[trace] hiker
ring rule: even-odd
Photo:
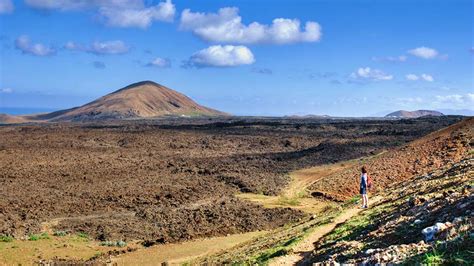
[[[362,167],[361,169],[362,175],[361,173],[360,184],[360,192],[362,199],[363,203],[362,208],[368,208],[368,197],[367,193],[368,187],[368,175],[365,167]]]

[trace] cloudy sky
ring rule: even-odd
[[[367,116],[400,109],[474,109],[474,79],[473,2],[469,0],[396,0],[377,1],[361,0],[322,0],[318,1],[302,0],[217,1],[143,0],[0,0],[0,109],[16,108],[57,109],[80,105],[132,83],[143,80],[152,80],[186,94],[202,104],[238,115],[268,115],[323,114],[343,116]]]

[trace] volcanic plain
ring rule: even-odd
[[[364,120],[237,118],[138,121],[13,125],[0,127],[0,211],[0,234],[20,239],[46,231],[61,231],[86,234],[97,240],[140,240],[145,245],[183,241],[201,237],[216,236],[275,228],[302,218],[305,214],[300,211],[287,208],[266,208],[235,197],[238,192],[248,192],[266,195],[278,195],[289,182],[288,173],[293,170],[369,156],[401,145],[459,121],[460,117],[433,117],[413,120]],[[353,188],[342,191],[351,197]],[[317,187],[320,192],[325,187]]]

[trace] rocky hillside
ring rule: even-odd
[[[417,118],[425,116],[443,116],[444,114],[440,112],[431,110],[422,110],[410,111],[401,110],[388,114],[384,117],[406,118]]]
[[[474,265],[474,255],[474,154],[472,149],[467,158],[457,163],[451,164],[423,175],[419,175],[412,180],[394,184],[382,194],[383,201],[337,227],[329,234],[315,244],[315,249],[310,260],[317,265],[334,265],[334,263],[363,264],[373,265],[378,263],[417,265]]]
[[[461,122],[441,130],[432,133],[422,138],[396,149],[365,160],[360,160],[355,166],[335,174],[325,180],[325,182],[319,182],[310,187],[310,191],[316,196],[320,196],[332,200],[343,201],[348,199],[358,193],[358,184],[360,176],[360,169],[364,164],[367,168],[370,175],[374,181],[374,189],[377,191],[382,191],[391,184],[402,181],[407,180],[415,175],[420,175],[439,168],[447,164],[454,162],[459,162],[471,148],[474,143],[474,118],[469,118]]]
[[[472,248],[467,252],[467,247],[472,247],[472,234],[473,196],[474,144],[473,139],[474,119],[467,119],[410,143],[402,147],[367,159],[347,162],[348,167],[335,174],[329,174],[311,187],[308,192],[327,203],[327,208],[310,218],[275,231],[232,249],[196,261],[211,264],[230,264],[237,263],[283,265],[291,262],[295,256],[298,260],[297,265],[310,265],[315,262],[324,265],[339,265],[334,262],[360,263],[407,262],[411,265],[422,260],[427,256],[435,256],[437,251],[431,244],[433,240],[446,241],[434,243],[446,243],[445,254],[453,253],[457,257],[439,258],[449,262],[460,259],[461,263],[472,262]],[[337,220],[340,215],[357,209],[359,202],[358,189],[359,167],[364,164],[369,165],[376,188],[369,196],[382,199],[362,212],[318,238],[314,251],[303,252],[298,249],[298,244],[315,235],[327,224],[338,224]],[[451,234],[440,233],[449,228]],[[334,201],[342,202],[335,206]],[[317,188],[320,193],[315,193]]]

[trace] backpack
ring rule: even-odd
[[[367,185],[368,189],[371,189],[373,184],[372,181],[372,180],[368,174],[367,176]]]

